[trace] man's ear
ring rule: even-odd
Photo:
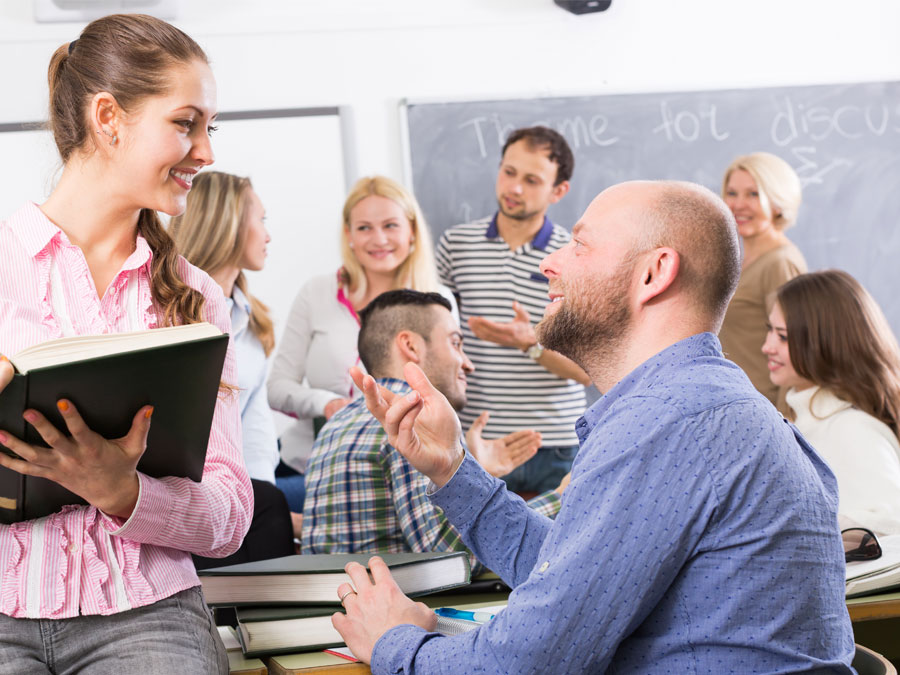
[[[680,267],[680,256],[677,251],[669,247],[660,247],[649,252],[644,262],[638,264],[637,269],[641,275],[638,281],[636,300],[639,306],[645,305],[661,295],[676,281]]]
[[[550,203],[556,203],[562,199],[569,191],[570,185],[568,181],[563,181],[557,185],[553,187],[551,194]]]
[[[394,339],[394,344],[400,355],[402,363],[412,362],[420,365],[424,359],[425,351],[425,340],[417,333],[410,330],[404,330],[397,333]]]

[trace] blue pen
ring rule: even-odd
[[[446,607],[442,607],[434,610],[437,615],[446,618],[459,619],[481,623],[491,620],[495,615],[487,612],[471,611],[467,611]]]

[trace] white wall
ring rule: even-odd
[[[176,22],[208,50],[218,82],[220,110],[349,105],[353,112],[351,128],[357,174],[380,172],[403,179],[398,106],[401,99],[455,99],[741,87],[900,79],[900,3],[895,0],[752,0],[614,0],[609,11],[586,16],[572,16],[545,0],[258,0],[183,0]],[[80,23],[36,24],[27,0],[0,0],[0,123],[42,119],[46,105],[46,65],[55,47],[78,36]],[[293,195],[298,219],[280,226],[302,228],[322,253],[319,265],[330,270],[335,266],[335,235],[341,203],[333,194],[299,180]],[[8,201],[15,176],[28,166],[28,157],[0,157],[0,201]],[[317,164],[334,162],[300,151],[292,158],[299,175],[315,174]],[[265,298],[280,307],[289,302],[297,287],[285,286],[281,298]],[[259,155],[285,151],[277,144],[262,142]],[[324,217],[304,218],[310,213],[335,214]],[[306,275],[323,271],[310,265]]]
[[[219,102],[221,110],[348,104],[353,107],[357,168],[361,173],[383,172],[400,178],[402,168],[397,107],[400,98],[461,98],[686,89],[900,79],[900,4],[895,0],[750,0],[614,0],[609,11],[577,17],[562,11],[549,0],[214,0],[184,0],[175,22],[202,43],[210,54],[219,85]],[[0,123],[42,118],[46,99],[45,72],[50,53],[58,44],[76,37],[80,24],[34,24],[30,1],[0,0]],[[3,161],[0,172],[15,171],[15,163]],[[316,162],[313,157],[297,157],[297,162]]]

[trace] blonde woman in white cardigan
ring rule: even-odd
[[[897,433],[900,414],[900,352],[895,338],[875,301],[853,277],[843,271],[829,270],[799,276],[779,287],[769,321],[767,337],[763,347],[773,384],[790,388],[786,399],[794,413],[796,426],[829,464],[837,477],[839,492],[839,518],[842,528],[857,526],[868,528],[878,534],[900,534],[900,440]]]
[[[277,479],[287,478],[293,482],[288,501],[292,511],[302,512],[305,490],[296,487],[306,469],[317,427],[350,401],[353,396],[353,385],[348,373],[350,367],[358,364],[357,341],[359,329],[358,312],[383,291],[400,288],[440,292],[456,305],[449,290],[439,284],[429,227],[412,193],[399,183],[382,175],[361,178],[350,191],[343,206],[340,232],[341,268],[336,272],[308,279],[293,302],[267,383],[268,401],[271,407],[295,418],[280,438],[282,463],[276,470]]]

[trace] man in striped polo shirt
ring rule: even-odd
[[[441,280],[457,297],[467,354],[475,366],[468,383],[468,404],[459,414],[465,428],[471,425],[484,410],[491,414],[483,433],[485,438],[498,438],[520,429],[535,429],[542,435],[542,446],[534,458],[504,477],[509,489],[519,492],[540,492],[556,487],[570,468],[579,444],[573,426],[585,408],[584,386],[590,382],[586,373],[569,359],[538,344],[533,327],[540,320],[548,300],[547,278],[539,271],[541,260],[570,241],[569,232],[547,219],[545,210],[567,194],[574,163],[572,152],[563,136],[547,127],[539,126],[514,130],[503,147],[495,189],[499,208],[492,218],[456,226],[443,233],[437,248],[437,261]]]

